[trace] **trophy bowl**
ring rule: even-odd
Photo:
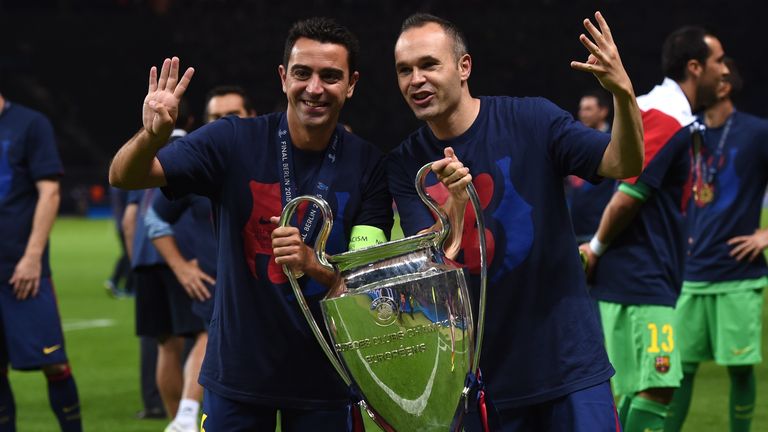
[[[447,215],[424,190],[423,184],[431,164],[426,164],[416,177],[416,188],[421,198],[439,217],[440,229],[332,256],[325,255],[325,243],[332,227],[331,209],[323,199],[312,196],[298,197],[288,203],[281,216],[280,226],[287,225],[300,202],[309,201],[315,204],[323,215],[323,225],[314,245],[318,262],[337,273],[336,280],[320,304],[326,331],[325,336],[310,312],[295,276],[284,266],[295,295],[312,330],[335,369],[346,383],[363,397],[358,403],[384,431],[435,431],[460,430],[470,390],[469,383],[477,370],[481,342],[487,267],[485,260],[485,237],[480,235],[481,263],[481,283],[477,332],[473,320],[473,308],[463,270],[459,264],[445,258],[442,246],[450,231]],[[480,234],[485,232],[478,197],[471,183],[467,188],[476,214]]]

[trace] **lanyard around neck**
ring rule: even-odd
[[[293,151],[293,146],[287,124],[287,117],[284,113],[281,119],[276,138],[278,159],[278,171],[280,176],[281,198],[283,208],[291,200],[297,197],[299,193],[296,178]],[[323,199],[327,198],[335,173],[335,166],[341,147],[340,138],[341,134],[340,127],[337,126],[326,149],[312,194]],[[320,219],[320,209],[313,203],[306,212],[300,225],[296,225],[296,219],[292,220],[291,224],[298,227],[303,241],[307,242],[311,239]]]

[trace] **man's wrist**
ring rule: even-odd
[[[608,244],[603,243],[598,239],[596,235],[589,241],[589,247],[592,252],[595,256],[599,257],[608,249]]]

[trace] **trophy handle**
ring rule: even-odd
[[[330,207],[324,199],[308,195],[304,195],[295,198],[288,202],[282,212],[279,222],[280,227],[288,226],[299,204],[303,201],[310,201],[320,208],[323,220],[323,225],[314,243],[314,251],[318,261],[323,267],[335,272],[335,268],[328,262],[325,251],[325,246],[332,227],[333,219]],[[347,386],[352,385],[352,380],[346,372],[330,346],[327,342],[320,328],[312,315],[295,275],[287,266],[283,265],[283,270],[288,278],[305,318],[321,347],[335,369]]]
[[[482,207],[475,186],[470,182],[467,186],[467,191],[475,214],[478,227],[480,252],[480,284],[479,313],[475,338],[475,345],[471,373],[475,374],[479,369],[479,362],[483,339],[486,303],[487,271],[487,247],[485,235],[485,226]],[[441,225],[434,243],[441,251],[450,231],[450,222],[446,213],[433,198],[426,193],[425,186],[426,176],[431,169],[432,163],[427,163],[418,171],[415,181],[415,185],[418,195],[427,206],[437,214]],[[465,387],[462,394],[465,413],[468,409],[470,387]],[[459,417],[458,424],[460,429],[462,415],[458,413]]]

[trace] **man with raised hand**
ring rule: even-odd
[[[689,193],[691,128],[683,127],[694,121],[691,111],[713,104],[716,99],[716,91],[728,71],[723,62],[724,52],[719,40],[703,29],[696,27],[683,27],[668,36],[662,48],[662,68],[666,79],[649,93],[638,98],[645,132],[645,165],[640,176],[622,181],[603,213],[597,233],[590,242],[580,247],[587,254],[594,276],[591,293],[598,300],[608,354],[617,371],[612,381],[614,392],[621,397],[619,413],[625,431],[662,430],[674,390],[678,387],[682,374],[674,311],[674,307],[680,291],[685,255],[684,204]]]
[[[604,87],[614,94],[615,113],[612,136],[590,129],[544,98],[472,97],[468,82],[473,66],[464,37],[455,25],[444,19],[421,13],[405,19],[395,47],[395,66],[401,93],[417,118],[427,122],[393,151],[388,162],[388,176],[406,236],[431,227],[436,221],[413,189],[413,178],[424,163],[432,162],[435,175],[427,177],[428,192],[446,207],[454,229],[447,250],[469,268],[473,292],[476,296],[479,268],[477,227],[472,209],[466,209],[466,185],[472,180],[484,211],[488,249],[489,279],[485,333],[480,364],[486,387],[485,400],[492,399],[498,409],[499,431],[617,430],[616,413],[608,380],[614,373],[606,354],[593,304],[586,290],[583,272],[564,197],[563,178],[571,173],[592,181],[605,177],[621,178],[638,174],[643,164],[642,127],[633,89],[605,19],[597,12],[598,29],[589,19],[583,23],[593,40],[582,34],[580,40],[590,53],[586,62],[571,62],[572,68],[593,73]],[[465,420],[465,430],[496,429],[482,413],[493,412],[487,406]]]
[[[282,430],[343,431],[353,427],[348,390],[334,371],[306,323],[281,267],[285,265],[298,276],[310,306],[314,311],[335,275],[317,262],[311,248],[321,222],[314,207],[299,208],[298,227],[276,227],[281,208],[291,198],[306,194],[323,196],[332,208],[335,222],[326,246],[329,253],[339,253],[362,244],[350,244],[353,239],[367,238],[369,242],[385,241],[392,225],[392,209],[381,153],[370,144],[347,132],[337,123],[342,106],[353,93],[360,74],[356,71],[357,41],[350,31],[329,19],[312,18],[295,23],[289,33],[278,74],[288,102],[287,111],[245,119],[230,116],[209,124],[163,148],[172,129],[178,104],[194,73],[190,67],[179,80],[179,59],[166,59],[158,77],[156,68],[151,68],[149,91],[144,103],[144,127],[119,150],[110,168],[110,182],[125,188],[164,187],[164,192],[174,198],[191,192],[211,198],[215,212],[218,244],[217,283],[206,354],[199,382],[204,386],[203,427],[208,431],[275,430],[276,410],[281,410]]]

